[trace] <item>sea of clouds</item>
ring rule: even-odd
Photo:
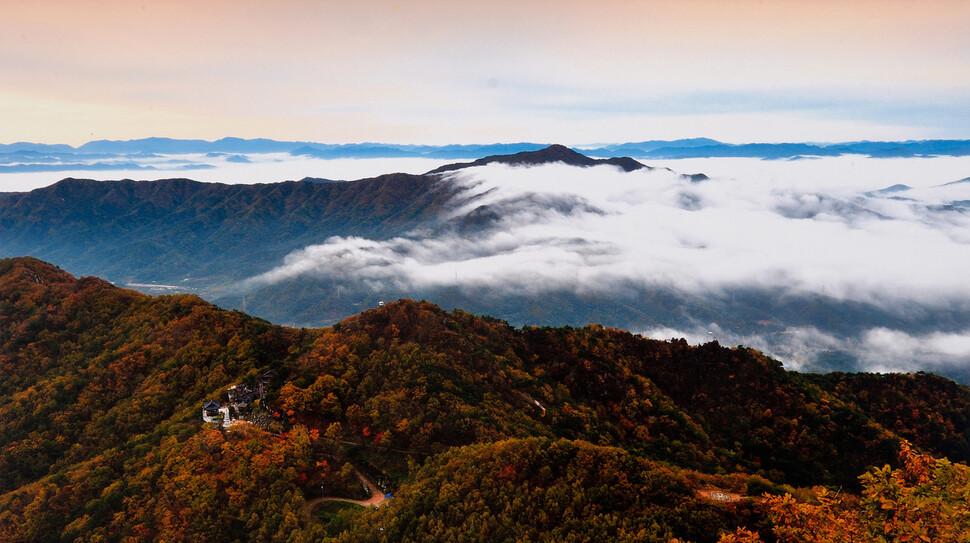
[[[920,315],[970,309],[970,181],[970,157],[872,159],[854,155],[796,160],[725,158],[652,161],[656,169],[625,172],[610,166],[579,168],[556,164],[520,168],[496,164],[443,174],[441,181],[456,192],[449,209],[437,226],[389,240],[339,237],[292,253],[272,271],[245,282],[249,289],[303,276],[322,278],[352,277],[374,289],[421,290],[455,285],[527,294],[566,289],[580,294],[607,293],[631,287],[662,288],[701,297],[748,289],[872,304],[916,323]],[[850,337],[814,326],[795,326],[772,336],[740,335],[718,322],[701,322],[691,327],[638,330],[652,337],[686,337],[694,343],[715,339],[727,344],[742,343],[778,355],[791,367],[811,367],[813,354],[834,349],[850,350],[862,369],[907,370],[970,362],[970,323],[933,330],[871,327]],[[304,178],[357,179],[397,171],[422,174],[448,161],[427,159],[316,159],[279,154],[247,155],[248,162],[229,161],[227,156],[191,155],[148,157],[132,170],[0,173],[0,191],[22,191],[49,185],[64,177],[157,179],[176,176],[221,183],[262,183]],[[472,230],[449,227],[471,217],[483,220]],[[711,179],[695,184],[680,173],[706,173]]]
[[[788,164],[792,175],[781,177],[716,177],[698,184],[668,170],[625,172],[610,166],[579,168],[558,164],[529,167],[490,165],[447,174],[445,181],[460,189],[446,220],[488,211],[497,217],[490,228],[471,236],[455,232],[428,231],[384,241],[356,238],[336,238],[289,255],[283,265],[258,278],[267,283],[309,273],[344,274],[407,285],[445,285],[460,281],[475,285],[513,285],[533,289],[572,288],[603,291],[623,283],[664,284],[690,293],[752,286],[828,296],[895,307],[909,300],[945,304],[970,297],[966,273],[970,266],[970,182],[950,184],[952,175],[907,180],[911,190],[877,193],[897,181],[849,175],[823,177],[814,182],[798,172],[800,163]],[[828,159],[849,164],[851,159]]]
[[[387,240],[337,237],[290,254],[279,267],[249,281],[252,286],[301,277],[355,277],[378,289],[417,290],[454,285],[527,293],[566,289],[582,293],[605,293],[633,285],[664,288],[699,296],[748,289],[871,304],[907,319],[922,312],[943,312],[970,307],[970,182],[958,182],[970,175],[970,158],[870,159],[851,156],[787,161],[708,159],[660,163],[671,168],[625,172],[610,166],[579,168],[556,164],[520,168],[496,164],[445,174],[442,180],[458,191],[443,223],[477,215],[490,217],[487,227],[467,232],[460,229],[434,228]],[[810,327],[798,327],[769,337],[731,335],[715,322],[689,329],[642,330],[653,337],[687,336],[699,342],[714,338],[729,344],[742,343],[783,356],[791,367],[805,366],[814,352],[836,349],[851,350],[865,369],[909,369],[970,359],[970,323],[965,330],[913,331],[873,327],[851,338]],[[697,183],[678,174],[702,171],[712,179]]]

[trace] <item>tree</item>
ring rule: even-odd
[[[914,452],[911,445],[904,441],[900,451],[901,467],[895,470],[888,466],[874,469],[860,477],[863,488],[861,498],[831,493],[823,489],[817,493],[817,504],[798,503],[789,493],[783,496],[766,496],[763,502],[774,525],[773,531],[779,541],[786,543],[917,542],[970,542],[970,467]],[[759,534],[739,528],[736,533],[722,536],[719,543],[755,543],[761,541]]]

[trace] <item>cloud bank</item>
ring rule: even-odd
[[[568,291],[581,296],[624,298],[631,292],[662,291],[724,307],[737,293],[757,293],[776,307],[787,299],[820,299],[834,307],[874,307],[892,318],[856,321],[850,324],[773,322],[742,327],[701,317],[642,331],[653,338],[684,337],[698,343],[710,340],[752,346],[780,358],[793,369],[867,369],[876,371],[951,368],[970,363],[970,332],[961,316],[970,313],[970,283],[964,278],[970,266],[970,182],[951,183],[970,174],[968,159],[870,159],[841,157],[809,160],[767,162],[747,159],[713,159],[670,163],[677,171],[713,173],[711,180],[697,183],[664,169],[626,173],[609,166],[578,168],[555,164],[524,168],[496,164],[454,172],[441,179],[459,190],[437,226],[389,240],[336,237],[293,253],[278,267],[246,282],[249,289],[301,278],[356,283],[376,293],[393,292],[415,297],[454,287],[504,296],[542,297],[544,293]]]
[[[535,291],[564,288],[600,292],[628,284],[668,287],[695,294],[741,288],[766,288],[798,295],[817,294],[892,308],[915,302],[940,305],[970,299],[970,284],[964,279],[970,260],[970,182],[937,187],[915,179],[908,191],[873,192],[873,181],[849,175],[813,183],[798,174],[800,163],[791,162],[789,180],[753,180],[719,177],[697,184],[666,170],[623,172],[611,167],[575,168],[557,164],[526,168],[492,165],[459,171],[442,179],[460,189],[446,220],[456,222],[480,219],[483,223],[471,233],[460,229],[427,231],[385,241],[338,237],[289,255],[283,265],[251,281],[267,284],[303,275],[337,278],[354,277],[403,289],[453,285],[498,286]],[[933,160],[924,160],[927,178],[932,175]]]
[[[653,328],[641,332],[644,336],[656,339],[684,338],[694,345],[715,340],[725,345],[742,345],[760,350],[785,362],[787,368],[798,371],[844,371],[901,372],[929,371],[952,376],[966,382],[970,374],[970,328],[951,332],[910,333],[902,330],[879,327],[870,328],[857,335],[841,336],[823,331],[811,326],[787,328],[773,333],[753,334],[740,334],[724,329],[714,322],[706,326],[683,329],[667,327]]]

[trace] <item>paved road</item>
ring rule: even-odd
[[[386,495],[370,480],[355,468],[354,473],[371,489],[371,497],[365,500],[357,500],[337,497],[317,498],[307,501],[304,511],[305,522],[308,526],[312,520],[312,510],[321,503],[332,501],[351,503],[367,507],[373,506],[378,507],[388,501]]]

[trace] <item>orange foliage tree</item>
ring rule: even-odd
[[[764,502],[774,526],[773,530],[779,541],[786,543],[917,542],[970,542],[970,467],[914,452],[910,444],[904,441],[900,450],[901,467],[897,469],[886,466],[872,470],[860,477],[863,487],[861,498],[835,494],[823,489],[817,495],[817,504],[798,503],[789,493],[783,496],[766,496]],[[753,543],[762,541],[757,533],[740,528],[736,533],[723,536],[719,543]]]

